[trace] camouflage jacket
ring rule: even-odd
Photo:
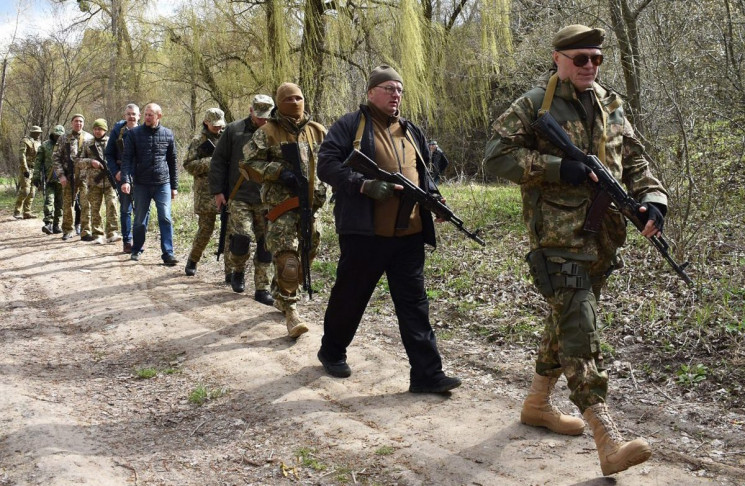
[[[218,142],[213,155],[209,172],[210,188],[212,194],[224,193],[227,200],[240,178],[239,162],[243,160],[243,148],[251,139],[258,128],[254,124],[250,116],[245,119],[233,122],[226,126]],[[261,205],[261,185],[253,181],[243,179],[241,184],[234,197],[235,200],[244,202],[251,205]]]
[[[240,164],[240,168],[246,178],[263,184],[261,190],[262,202],[273,207],[295,196],[291,189],[278,181],[282,169],[292,171],[291,163],[283,159],[280,144],[287,142],[298,142],[303,171],[313,188],[312,206],[314,211],[322,207],[326,199],[326,187],[316,175],[316,162],[319,148],[326,134],[326,129],[321,124],[311,121],[307,113],[299,124],[293,120],[280,114],[275,108],[272,118],[258,130],[244,148],[244,160]],[[308,173],[309,161],[313,162],[314,170]]]
[[[82,151],[83,144],[88,141],[93,140],[93,135],[85,131],[78,133],[70,131],[60,137],[57,142],[57,146],[53,156],[55,173],[59,179],[64,175],[68,180],[73,174],[74,166],[77,162],[77,160]]]
[[[537,135],[530,125],[536,119],[546,91],[550,73],[545,76],[540,85],[519,98],[497,119],[492,128],[493,134],[486,147],[485,169],[489,174],[507,179],[521,186],[524,221],[528,228],[531,249],[542,248],[553,255],[592,261],[611,258],[626,238],[625,220],[619,212],[611,207],[604,215],[600,233],[588,234],[583,227],[588,208],[595,195],[595,186],[590,180],[576,187],[560,181],[561,151]],[[587,153],[596,154],[605,134],[605,165],[613,176],[624,184],[631,195],[641,202],[652,202],[667,206],[667,194],[661,184],[650,172],[643,146],[635,137],[633,129],[625,116],[619,96],[596,83],[592,87],[595,117],[589,119],[573,85],[568,81],[559,81],[551,105],[550,112],[569,135],[574,144]]]
[[[24,137],[21,142],[20,155],[20,162],[19,167],[21,175],[26,172],[32,172],[38,150],[41,144],[41,140],[35,140],[30,137]]]
[[[92,139],[84,142],[80,157],[78,161],[80,165],[85,167],[85,171],[87,176],[88,186],[91,187],[96,186],[102,188],[110,187],[111,184],[104,170],[100,168],[92,168],[91,163],[94,159],[104,165],[106,164],[104,152],[109,139],[108,135],[100,139]]]
[[[194,211],[196,214],[205,213],[216,213],[216,205],[209,186],[209,175],[211,160],[212,156],[201,152],[200,147],[208,141],[211,141],[213,145],[217,145],[220,134],[216,135],[210,132],[207,128],[203,128],[200,134],[192,139],[189,145],[187,154],[183,162],[184,169],[193,176],[194,180],[193,188],[194,200]]]
[[[45,171],[45,180],[47,184],[53,181],[56,181],[56,175],[54,171],[54,166],[53,155],[57,143],[50,138],[43,142],[38,149],[34,169],[34,181],[39,180],[40,174]]]

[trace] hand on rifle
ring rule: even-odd
[[[92,159],[91,162],[91,167],[97,169],[103,168],[103,165],[98,161],[94,159]]]
[[[655,203],[645,203],[644,205],[640,206],[637,215],[642,223],[644,223],[644,227],[641,232],[643,236],[648,237],[661,235],[664,225],[664,218],[666,211],[666,207]]]
[[[223,193],[217,193],[219,194],[215,194],[215,201],[217,208],[218,211],[221,211],[223,206],[227,203],[225,196]]]
[[[446,200],[440,193],[436,192],[429,192],[430,196],[439,201],[442,205],[446,205]],[[435,220],[436,222],[441,223],[447,221],[443,218],[436,215]]]
[[[403,190],[403,186],[401,185],[375,179],[373,180],[365,180],[360,188],[360,192],[373,199],[380,200],[384,200],[393,196],[395,190]]]
[[[580,161],[579,161],[565,157],[562,159],[560,167],[560,177],[561,181],[577,186],[585,182],[588,177],[594,182],[598,182],[597,175],[587,166]]]
[[[280,173],[278,180],[281,183],[291,190],[293,193],[297,193],[298,187],[298,181],[294,173],[287,169],[283,169]]]
[[[63,175],[60,178],[59,176],[59,181],[64,188],[66,186],[68,182],[67,178]]]

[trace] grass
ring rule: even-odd
[[[213,389],[199,383],[196,388],[189,393],[188,398],[189,403],[192,403],[196,405],[202,405],[208,401],[219,398],[227,394],[228,390],[225,388]]]
[[[707,368],[706,379],[695,383],[699,389],[730,389],[729,398],[740,404],[745,403],[745,387],[731,383],[745,383],[745,370],[741,365],[745,334],[745,246],[745,223],[735,218],[725,221],[708,221],[690,240],[689,246],[676,254],[677,261],[692,260],[688,271],[696,285],[691,290],[671,271],[649,243],[630,228],[626,247],[622,250],[625,266],[610,278],[599,305],[599,319],[606,348],[615,359],[648,364],[652,378],[678,384],[683,390],[688,385],[678,382],[676,372],[693,363]],[[545,301],[534,291],[524,260],[529,245],[522,215],[520,191],[515,185],[448,184],[440,187],[449,204],[468,230],[479,232],[488,245],[480,247],[448,223],[437,224],[437,249],[427,248],[425,280],[431,310],[447,327],[437,330],[438,338],[448,340],[462,336],[481,341],[486,347],[505,342],[535,348],[546,311]],[[318,214],[322,237],[319,253],[312,267],[315,296],[312,303],[322,311],[334,281],[339,253],[331,206],[325,206]],[[191,176],[182,171],[179,194],[172,204],[176,255],[185,258],[197,228],[197,221],[192,209]],[[367,315],[393,316],[393,312],[386,278],[382,278],[368,306]],[[12,179],[0,179],[0,205],[10,212],[16,197]],[[634,356],[632,346],[624,345],[623,337],[642,337],[644,355]],[[734,198],[726,203],[734,216],[745,212],[745,201]],[[204,257],[199,266],[204,270],[221,270],[223,263]],[[157,241],[158,233],[156,218],[151,218],[148,239]],[[731,363],[729,376],[719,373],[718,359]],[[214,253],[218,231],[206,250],[205,256]],[[41,197],[37,197],[32,208],[41,213]]]

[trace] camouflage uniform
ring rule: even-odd
[[[210,168],[211,155],[206,155],[200,152],[200,147],[208,141],[216,145],[220,135],[211,133],[205,126],[199,135],[193,138],[188,148],[187,155],[183,163],[185,170],[193,176],[194,213],[198,216],[198,229],[188,259],[194,262],[199,262],[205,249],[211,238],[214,230],[217,211],[214,199],[210,191],[208,176]]]
[[[41,144],[40,140],[27,136],[22,139],[21,143],[19,171],[19,181],[18,196],[15,205],[14,217],[19,218],[29,218],[34,217],[31,213],[31,207],[35,194],[35,187],[31,184],[33,173],[34,163],[36,158],[37,152]],[[32,128],[32,133],[41,133],[41,129],[36,126]]]
[[[313,188],[312,206],[313,214],[322,207],[326,199],[326,186],[316,177],[315,164],[318,149],[326,134],[326,130],[321,124],[311,121],[307,112],[299,123],[275,110],[271,119],[257,131],[244,148],[244,161],[240,163],[241,173],[252,180],[263,183],[261,190],[262,202],[268,206],[270,214],[274,208],[295,196],[291,189],[278,181],[282,170],[292,171],[291,163],[283,159],[280,143],[291,142],[298,142],[302,163],[302,169]],[[287,279],[283,278],[283,272],[290,265],[296,265],[299,261],[299,234],[300,216],[298,211],[293,209],[279,214],[273,222],[270,218],[267,226],[266,247],[271,252],[274,266],[274,275],[271,285],[271,291],[277,308],[286,313],[301,298],[297,291],[302,278],[300,270],[297,278]],[[320,240],[320,235],[314,217],[313,222],[310,258],[311,262],[315,258]],[[313,170],[309,171],[309,161]]]
[[[118,225],[117,193],[103,169],[91,167],[91,162],[95,160],[105,165],[104,151],[109,138],[106,134],[103,138],[86,141],[83,146],[82,154],[79,160],[80,165],[85,167],[85,171],[87,175],[87,199],[90,210],[90,224],[89,229],[93,237],[105,236],[108,240],[114,238],[117,233]],[[104,232],[100,211],[103,202],[105,206],[106,220],[106,227]]]
[[[258,293],[270,290],[270,278],[272,257],[266,248],[266,206],[261,202],[260,184],[241,177],[238,166],[243,157],[243,148],[251,139],[258,128],[250,117],[228,124],[221,137],[212,159],[209,176],[211,193],[215,195],[223,192],[227,200],[232,195],[228,208],[229,214],[225,252],[226,274],[244,273],[250,256],[248,244],[252,232],[255,239],[256,245],[253,259],[254,271],[254,287]],[[254,110],[263,116],[268,116],[262,111],[272,107],[273,103],[270,97],[265,96],[254,98]],[[234,195],[232,193],[240,178],[241,183]]]
[[[56,149],[57,140],[52,137],[56,136],[58,137],[64,134],[64,128],[58,125],[53,131],[49,139],[42,143],[37,153],[36,162],[34,169],[34,181],[39,180],[39,186],[41,186],[41,177],[45,178],[44,221],[45,225],[52,224],[55,229],[59,229],[60,220],[62,215],[63,189],[54,172],[54,167],[53,154]]]
[[[624,217],[611,206],[603,216],[599,233],[589,233],[583,230],[587,210],[594,197],[594,184],[587,182],[576,186],[560,181],[561,151],[536,134],[530,125],[537,117],[545,95],[550,72],[538,87],[521,96],[493,125],[493,135],[487,145],[485,169],[493,175],[511,180],[521,186],[523,217],[529,233],[531,272],[536,280],[536,265],[543,265],[551,275],[549,289],[541,291],[552,307],[545,326],[536,364],[536,372],[541,376],[558,377],[563,372],[567,378],[572,400],[581,410],[605,401],[608,377],[604,369],[597,326],[596,302],[607,277],[613,269],[621,267],[617,249],[624,244],[626,233]],[[605,155],[603,162],[613,176],[624,183],[632,196],[641,202],[667,205],[667,195],[661,184],[650,172],[644,151],[624,113],[619,96],[596,83],[588,94],[595,115],[590,119],[571,82],[559,80],[550,108],[551,113],[577,146],[588,153]]]
[[[78,194],[81,206],[81,237],[90,233],[90,206],[87,200],[87,190],[86,171],[77,160],[84,143],[94,139],[91,134],[83,130],[78,133],[71,131],[60,137],[57,143],[57,147],[54,153],[54,170],[58,179],[65,176],[69,182],[63,188],[63,218],[62,227],[63,233],[67,234],[74,231],[74,211],[75,199]],[[74,192],[71,182],[74,176]]]

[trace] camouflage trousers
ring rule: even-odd
[[[608,374],[603,365],[597,322],[596,295],[599,297],[599,285],[596,292],[591,289],[562,288],[556,290],[555,295],[547,299],[550,306],[550,312],[545,321],[545,325],[536,361],[536,372],[542,376],[558,377],[563,373],[567,379],[571,400],[582,412],[591,405],[604,402],[607,392]]]
[[[204,251],[212,237],[216,224],[216,219],[217,213],[215,209],[214,211],[197,212],[198,224],[197,232],[194,239],[189,256],[189,260],[198,263],[203,255]],[[224,260],[224,262],[226,273],[228,273],[227,267],[228,269],[227,256]]]
[[[63,193],[62,185],[57,181],[55,180],[46,184],[46,193],[44,201],[44,223],[47,224],[59,225],[62,217]]]
[[[87,199],[89,203],[91,219],[90,220],[90,228],[94,237],[105,235],[108,238],[112,237],[118,228],[118,218],[117,195],[115,190],[107,182],[103,188],[97,184],[92,184],[88,186],[88,191]],[[100,212],[102,203],[105,205],[105,212],[106,222],[105,233],[102,225],[102,220]]]
[[[31,207],[35,196],[36,188],[31,184],[32,174],[26,177],[21,172],[19,179],[18,196],[16,200],[14,214],[27,216],[31,215]]]
[[[79,196],[81,208],[81,236],[90,233],[83,233],[84,228],[83,223],[84,217],[90,225],[90,206],[87,200],[87,184],[76,167],[74,173],[75,181],[75,189],[74,193],[70,180],[63,188],[63,201],[62,208],[63,212],[62,225],[63,233],[73,232],[75,223],[75,199]],[[82,205],[87,205],[87,208]]]
[[[233,199],[230,203],[229,209],[230,215],[228,221],[227,238],[229,242],[234,235],[242,235],[248,237],[253,233],[253,238],[256,246],[253,259],[254,271],[254,282],[255,290],[269,290],[272,259],[271,253],[267,250],[266,245],[267,224],[265,207],[259,204],[255,205]],[[226,265],[226,272],[245,272],[250,253],[246,251],[245,255],[237,255],[229,249],[231,245],[226,241],[225,257]]]
[[[91,234],[91,206],[88,194],[89,190],[87,176],[87,171],[76,163],[75,173],[76,171],[75,179],[81,211],[80,219],[81,231],[80,236],[83,237]]]
[[[298,210],[292,210],[285,213],[272,222],[268,222],[266,241],[266,248],[271,252],[274,269],[274,274],[271,284],[271,293],[276,302],[275,306],[283,310],[292,307],[301,297],[298,291],[299,284],[293,290],[287,291],[287,285],[280,285],[277,278],[281,273],[279,267],[280,262],[290,255],[300,260],[300,216]],[[321,235],[314,217],[311,230],[312,235],[308,266],[310,267],[317,253]]]

